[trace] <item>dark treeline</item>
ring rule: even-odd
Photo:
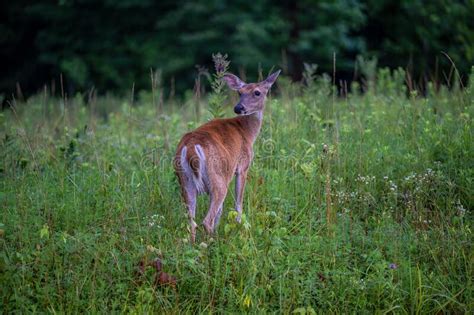
[[[1,63],[0,92],[5,96],[15,92],[17,81],[23,92],[32,93],[55,80],[57,91],[61,72],[69,92],[94,88],[100,92],[111,91],[122,92],[130,89],[134,82],[136,89],[150,89],[150,69],[161,71],[164,86],[174,85],[177,91],[192,87],[197,71],[196,65],[211,67],[211,53],[220,52],[227,53],[232,61],[232,70],[255,78],[258,68],[269,71],[272,66],[280,67],[295,80],[300,80],[304,62],[318,64],[318,72],[333,72],[333,53],[336,53],[337,73],[341,78],[353,79],[356,57],[377,58],[379,66],[406,68],[420,85],[427,80],[445,81],[450,75],[451,63],[443,52],[450,56],[462,74],[466,74],[474,63],[474,1],[369,0],[299,1],[275,1],[265,0],[243,1],[208,0],[183,1],[121,0],[68,0],[46,1],[17,0],[0,3],[0,57]]]

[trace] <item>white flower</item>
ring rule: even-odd
[[[462,217],[465,215],[466,211],[466,210],[463,206],[459,200],[457,202],[456,208],[459,216]]]

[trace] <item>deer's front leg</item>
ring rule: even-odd
[[[248,169],[247,167],[245,170],[238,171],[236,172],[235,191],[236,198],[235,203],[235,208],[238,213],[236,220],[240,223],[241,222],[242,210],[243,197]]]

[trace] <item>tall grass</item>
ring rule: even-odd
[[[232,194],[227,197],[224,215],[216,234],[210,239],[199,229],[197,244],[189,244],[186,213],[181,201],[171,162],[179,138],[211,116],[196,115],[196,97],[179,105],[158,101],[153,92],[140,94],[133,101],[110,97],[57,99],[44,94],[12,105],[13,109],[1,113],[0,305],[3,312],[184,312],[319,312],[472,313],[474,309],[472,224],[474,163],[472,120],[474,105],[474,87],[429,90],[425,98],[405,90],[403,71],[379,70],[376,79],[364,94],[353,92],[333,100],[331,79],[307,73],[304,87],[280,77],[278,88],[267,104],[262,132],[255,146],[255,156],[245,194],[243,224],[235,224]],[[177,288],[154,285],[154,271],[148,268],[141,277],[136,273],[140,261],[149,261],[161,256],[164,270],[178,279]],[[199,223],[207,210],[207,197],[199,198],[197,214]],[[229,105],[225,116],[232,116]]]

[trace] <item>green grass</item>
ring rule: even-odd
[[[192,100],[179,105],[165,101],[163,113],[159,113],[146,92],[132,105],[125,99],[102,97],[85,104],[80,96],[65,101],[40,94],[1,113],[0,309],[4,312],[56,312],[61,313],[96,312],[257,312],[380,313],[472,313],[474,309],[472,223],[474,163],[472,120],[474,113],[474,87],[463,90],[444,88],[423,98],[412,94],[407,98],[397,76],[381,72],[372,91],[333,99],[328,81],[321,77],[307,89],[281,78],[279,93],[268,101],[262,132],[255,145],[255,153],[244,200],[244,221],[240,226],[234,222],[232,188],[225,203],[225,211],[217,232],[211,239],[200,228],[196,245],[188,244],[188,225],[171,162],[179,137],[208,119],[202,107],[200,118]],[[140,278],[136,272],[139,261],[153,259],[162,254],[165,272],[177,277],[177,288],[153,286],[154,271],[150,269]],[[199,198],[198,223],[207,211],[207,196]]]

